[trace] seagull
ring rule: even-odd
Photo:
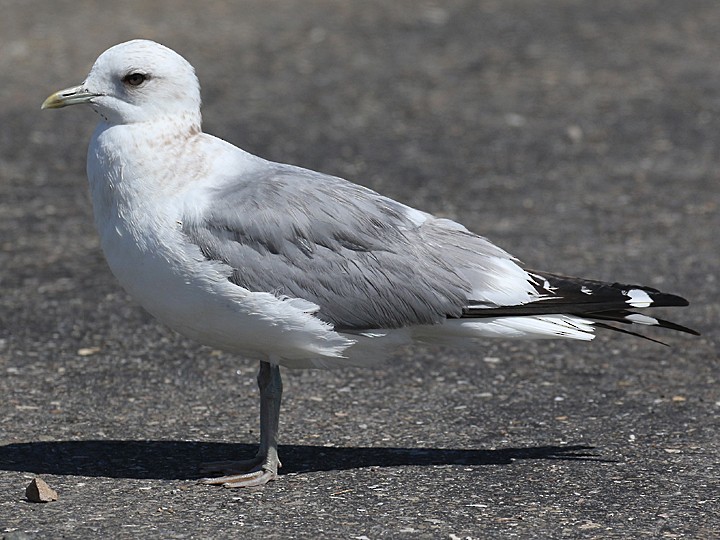
[[[201,130],[200,86],[192,65],[173,50],[150,40],[132,40],[109,48],[99,56],[82,84],[53,93],[42,105],[43,110],[87,103],[101,118],[88,144],[87,169],[95,222],[109,267],[126,291],[151,314],[176,331],[203,344],[259,360],[260,444],[254,459],[203,464],[203,471],[223,474],[200,481],[228,487],[259,486],[276,479],[278,472],[278,429],[282,388],[280,368],[327,368],[369,365],[380,361],[398,347],[414,342],[445,343],[475,347],[477,338],[559,338],[590,341],[598,328],[639,335],[612,323],[654,326],[695,334],[692,329],[635,311],[640,308],[689,305],[684,298],[644,286],[602,282],[525,269],[512,255],[454,221],[434,216],[340,178],[291,165],[267,161]]]

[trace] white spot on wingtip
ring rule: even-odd
[[[638,308],[645,308],[650,306],[653,302],[652,298],[644,291],[639,289],[631,289],[623,293],[630,298],[625,301],[632,306]]]
[[[658,325],[659,321],[652,317],[641,314],[631,314],[626,316],[625,315],[625,319],[634,323],[648,325]]]
[[[592,290],[589,288],[585,286],[582,286],[580,290],[582,294],[590,295],[592,294]]]

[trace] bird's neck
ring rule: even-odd
[[[201,119],[199,114],[185,113],[184,114],[155,118],[150,122],[140,122],[125,124],[102,123],[98,125],[91,142],[88,156],[89,162],[94,159],[104,163],[100,169],[107,174],[116,173],[115,183],[141,183],[151,190],[167,188],[175,190],[181,186],[165,184],[172,180],[181,181],[192,176],[175,174],[179,170],[193,172],[198,167],[202,167],[202,154],[198,155],[193,150],[202,134],[201,127]]]
[[[170,118],[165,121],[155,121],[145,124],[138,123],[117,125],[102,123],[98,126],[92,138],[88,153],[87,172],[96,213],[108,216],[118,214],[128,216],[138,208],[148,208],[161,205],[169,199],[178,196],[207,166],[205,153],[196,151],[203,137],[198,123],[182,118]]]

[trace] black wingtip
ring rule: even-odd
[[[655,318],[658,322],[660,327],[678,331],[690,334],[696,336],[701,336],[702,334],[694,329],[665,320]]]
[[[633,324],[638,321],[632,318],[640,315],[636,312],[624,310],[602,312],[585,314],[584,316],[597,321],[610,321],[625,324]],[[694,329],[667,320],[654,317],[647,317],[652,320],[652,323],[646,323],[648,327],[656,327],[685,333],[697,336],[702,335]],[[595,325],[597,326],[619,330],[613,326],[608,326],[601,323],[595,322]]]
[[[612,286],[620,289],[629,290],[639,290],[648,294],[653,302],[651,307],[685,307],[690,305],[689,301],[683,297],[670,293],[666,293],[650,287],[637,285],[626,285],[618,283],[614,283]]]
[[[493,307],[477,306],[467,307],[462,316],[471,318],[517,316],[538,316],[550,314],[566,314],[592,320],[596,326],[656,341],[641,334],[614,326],[606,323],[636,324],[663,328],[697,336],[701,335],[697,331],[670,321],[635,313],[632,309],[638,309],[664,307],[686,307],[690,302],[685,298],[675,294],[662,292],[652,287],[616,282],[612,283],[527,270],[533,284],[541,297],[536,301],[518,305]]]
[[[618,327],[604,323],[594,322],[594,326],[621,333],[644,339],[664,346],[669,348],[668,344],[657,339],[646,336],[642,334]]]

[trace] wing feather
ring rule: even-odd
[[[220,260],[232,268],[228,278],[234,283],[253,291],[272,292],[279,296],[303,298],[320,306],[317,316],[341,330],[362,330],[438,323],[449,317],[461,317],[470,297],[490,295],[479,300],[490,301],[498,289],[506,288],[516,295],[517,283],[507,282],[506,266],[511,260],[510,256],[483,238],[473,234],[454,222],[435,218],[342,179],[299,168],[277,165],[228,184],[211,193],[204,213],[183,219],[183,231],[208,260]],[[521,302],[535,294],[524,272],[512,262],[523,290]]]

